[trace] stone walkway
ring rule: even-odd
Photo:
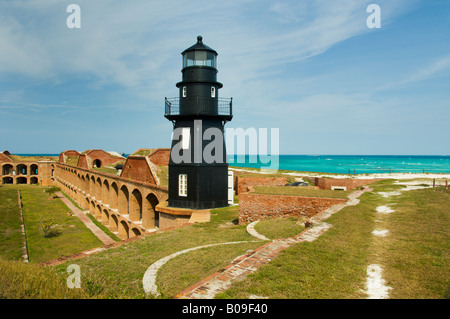
[[[178,294],[175,299],[212,299],[220,292],[230,288],[233,282],[243,280],[248,275],[254,272],[261,266],[269,262],[279,254],[280,252],[294,244],[306,241],[310,242],[316,239],[333,225],[323,222],[323,221],[346,206],[353,206],[359,203],[359,197],[366,191],[371,189],[366,187],[363,190],[354,192],[350,194],[348,203],[335,205],[321,213],[316,215],[311,219],[313,226],[306,229],[298,235],[290,238],[274,240],[265,244],[257,249],[236,258],[231,264]]]
[[[92,233],[96,236],[106,245],[115,243],[116,242],[105,233],[96,225],[95,225],[89,217],[82,211],[78,208],[68,199],[60,192],[56,192],[56,194],[72,212],[72,213],[80,219]]]

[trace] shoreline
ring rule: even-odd
[[[236,171],[256,173],[265,174],[281,174],[300,177],[316,177],[339,178],[366,179],[434,179],[450,179],[450,173],[366,173],[353,175],[351,174],[324,173],[320,172],[310,172],[296,171],[274,170],[264,169],[237,167],[230,166],[230,170]]]

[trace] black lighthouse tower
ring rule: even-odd
[[[217,79],[217,52],[202,42],[202,36],[197,36],[197,43],[181,53],[183,62],[182,75],[182,81],[176,84],[179,89],[179,98],[165,98],[165,117],[173,122],[174,127],[169,165],[169,192],[168,206],[173,207],[197,209],[214,208],[228,206],[228,168],[224,136],[224,124],[232,119],[232,99],[219,98],[218,90],[223,86]]]

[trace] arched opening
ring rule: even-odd
[[[25,177],[18,177],[16,180],[16,184],[27,184],[27,178]]]
[[[18,164],[16,168],[17,172],[17,175],[27,175],[27,166],[23,164]]]
[[[88,197],[86,197],[85,200],[85,204],[84,208],[85,210],[89,210],[90,208],[90,202]]]
[[[90,204],[89,208],[90,206],[90,209],[89,210],[91,214],[95,216],[95,203],[92,201]]]
[[[131,195],[129,211],[129,216],[132,221],[137,221],[142,219],[142,198],[141,194],[138,189],[134,189]]]
[[[159,202],[156,196],[152,193],[151,193],[146,196],[146,197],[143,204],[143,213],[142,220],[143,224],[142,224],[144,228],[150,228],[159,227],[159,214],[155,209]]]
[[[101,214],[102,216],[101,208],[98,204],[96,207],[95,213],[95,217],[97,220],[101,220]]]
[[[109,214],[107,210],[105,209],[104,208],[101,220],[102,224],[107,225],[109,225]]]
[[[98,177],[96,181],[96,182],[95,186],[96,184],[95,197],[96,199],[102,201],[102,183],[100,177]]]
[[[118,234],[119,238],[124,239],[130,238],[129,237],[129,228],[128,224],[124,221],[121,221],[118,226]]]
[[[11,177],[3,177],[2,182],[4,184],[13,184],[13,178]]]
[[[130,234],[130,238],[137,237],[135,236],[140,236],[141,234],[141,232],[136,228],[132,228]]]
[[[93,162],[93,167],[96,168],[100,168],[102,164],[101,160],[97,159],[96,158]]]
[[[38,178],[36,177],[31,177],[30,180],[30,184],[38,184]]]
[[[85,184],[85,190],[86,194],[90,194],[90,179],[89,175],[86,175]]]
[[[30,175],[38,175],[38,166],[36,164],[32,164],[31,166],[30,164]]]
[[[2,175],[13,175],[13,170],[14,172],[13,166],[10,164],[5,164],[4,166],[3,164],[2,171]]]
[[[95,198],[95,180],[94,176],[91,176],[90,181],[90,185],[89,187],[90,191],[90,195]]]
[[[109,184],[107,180],[105,179],[103,182],[102,189],[102,193],[101,198],[102,196],[102,202],[109,205]]]
[[[110,208],[114,209],[118,209],[118,187],[116,183],[114,181],[111,185],[110,189],[109,204]]]
[[[109,220],[109,227],[112,232],[117,232],[118,228],[118,220],[117,216],[113,214]]]
[[[119,213],[124,215],[128,215],[129,213],[128,209],[129,207],[129,193],[127,188],[124,184],[120,189],[119,194],[118,205]]]

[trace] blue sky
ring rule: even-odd
[[[219,92],[220,97],[233,97],[233,120],[225,126],[231,128],[279,128],[281,154],[349,154],[450,155],[449,121],[450,115],[450,0],[358,0],[298,1],[233,0],[221,1],[166,1],[2,0],[0,6],[0,148],[14,153],[57,153],[69,149],[83,150],[98,148],[108,151],[131,153],[140,148],[170,147],[172,125],[164,116],[164,97],[179,96],[175,84],[181,80],[181,52],[195,43],[197,35],[202,35],[204,43],[218,51],[218,80],[225,85]],[[73,2],[81,7],[81,29],[68,29],[66,7]],[[366,8],[371,2],[381,7],[381,29],[368,29]]]

